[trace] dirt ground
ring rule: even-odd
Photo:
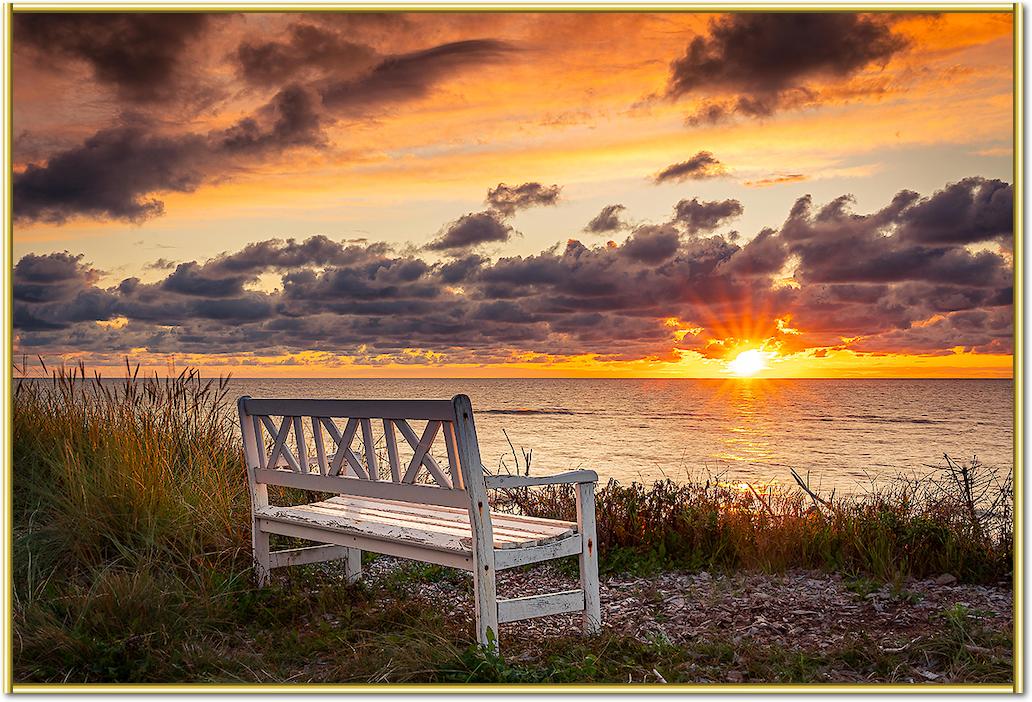
[[[746,573],[666,572],[647,577],[615,576],[603,579],[600,593],[605,628],[643,640],[685,644],[710,638],[737,644],[778,646],[791,651],[822,654],[861,639],[886,654],[920,651],[924,643],[946,636],[957,623],[1009,634],[1013,626],[1013,592],[1007,582],[992,586],[958,584],[949,573],[929,580],[912,580],[894,586],[822,572],[794,571],[781,574]],[[579,615],[570,614],[503,624],[499,633],[507,661],[533,661],[548,638],[569,633],[579,625]],[[473,608],[470,575],[460,574],[442,579],[400,579],[407,594],[446,608],[448,616],[472,622]],[[499,576],[499,597],[511,597],[576,588],[576,579],[554,567],[545,566],[526,571],[504,571]],[[953,682],[930,656],[926,665],[915,665],[903,678],[921,682]],[[368,567],[364,576],[372,582],[395,575],[404,562],[382,557]],[[872,682],[872,677],[845,669],[829,671],[829,682]],[[741,674],[728,670],[726,681],[742,682]],[[990,653],[973,642],[964,644],[975,653]]]

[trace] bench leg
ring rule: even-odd
[[[493,571],[481,577],[475,569],[473,573],[474,580],[476,623],[476,631],[478,643],[485,648],[491,649],[497,652],[499,648],[498,633],[498,610],[496,584]]]
[[[357,548],[348,548],[345,558],[345,577],[348,582],[354,582],[360,578],[362,570],[362,550]]]
[[[263,587],[268,584],[271,567],[270,548],[270,534],[260,529],[256,520],[252,530],[253,553],[255,570],[258,586]]]
[[[601,628],[600,588],[598,572],[598,553],[595,514],[594,483],[582,483],[577,485],[576,501],[578,528],[583,540],[579,562],[580,584],[584,593],[585,607],[583,614],[582,628],[585,634],[593,634],[599,632]]]

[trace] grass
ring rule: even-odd
[[[943,612],[942,634],[915,649],[889,654],[862,638],[820,655],[784,649],[761,642],[711,638],[684,645],[641,641],[609,630],[597,638],[557,637],[534,655],[502,660],[476,649],[471,623],[447,617],[438,608],[408,594],[413,583],[451,578],[456,587],[470,587],[452,570],[416,564],[371,584],[345,585],[331,570],[316,565],[286,569],[271,587],[258,591],[252,583],[246,475],[223,380],[205,380],[191,370],[172,378],[137,378],[117,389],[79,370],[56,372],[51,379],[19,383],[14,400],[14,645],[16,682],[435,682],[635,682],[725,680],[730,670],[746,681],[823,681],[841,674],[897,679],[931,660],[953,678],[971,682],[1009,679],[1010,639],[978,626],[979,619],[962,610]],[[651,488],[610,483],[598,492],[598,514],[604,571],[684,568],[777,570],[793,567],[833,569],[853,574],[859,591],[871,587],[864,582],[946,572],[972,582],[996,582],[1010,573],[1010,532],[979,522],[979,513],[949,498],[886,493],[864,502],[828,502],[736,491],[718,485],[658,483]],[[573,496],[562,490],[501,495],[505,507],[569,518]]]
[[[993,583],[1009,579],[1012,571],[1012,540],[1009,485],[998,483],[996,494],[1006,495],[989,508],[972,507],[970,486],[947,473],[943,478],[892,482],[876,492],[831,501],[805,490],[745,487],[709,480],[622,485],[612,480],[596,493],[601,570],[651,572],[670,567],[713,570],[747,569],[778,573],[791,568],[823,569],[893,581],[949,573],[966,582]],[[506,506],[526,514],[572,520],[576,517],[573,491],[568,485],[507,491]],[[991,483],[995,480],[975,463],[963,466],[971,482]]]
[[[644,642],[625,636],[606,634],[588,642],[578,638],[559,638],[548,642],[539,659],[530,664],[509,664],[498,656],[469,648],[459,657],[460,667],[438,670],[444,680],[463,682],[489,682],[604,683],[609,682],[668,683],[804,683],[859,682],[872,677],[881,682],[927,681],[918,671],[936,668],[936,677],[969,682],[1000,682],[1009,680],[1012,671],[1008,654],[1010,642],[1007,637],[982,630],[973,633],[969,627],[961,638],[955,634],[933,637],[918,647],[889,653],[861,635],[826,651],[810,652],[795,650],[755,640],[703,639],[680,646],[657,640]],[[970,644],[977,639],[984,646]]]

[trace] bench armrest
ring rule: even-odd
[[[598,481],[597,472],[590,470],[578,470],[547,476],[490,475],[485,477],[486,488],[512,488],[544,485],[593,483]]]

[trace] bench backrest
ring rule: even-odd
[[[249,476],[254,491],[255,485],[271,484],[332,493],[357,495],[436,505],[467,507],[484,496],[484,477],[469,399],[461,394],[450,400],[347,400],[238,398],[238,409]],[[413,421],[426,422],[425,427],[412,426]],[[362,449],[351,447],[358,441]],[[431,454],[435,449],[441,461]]]

